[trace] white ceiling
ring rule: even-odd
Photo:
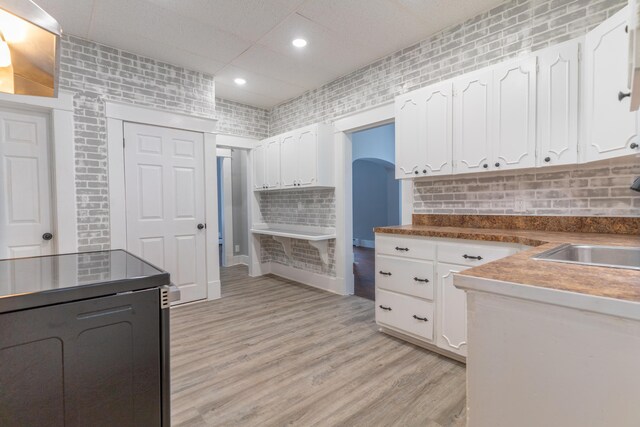
[[[39,5],[59,21],[65,32],[135,53],[211,74],[216,75],[216,96],[264,108],[271,107],[359,68],[399,49],[409,46],[450,25],[459,23],[504,1],[500,0],[35,0]],[[307,47],[300,49],[291,46],[291,40],[299,37],[309,40]],[[242,76],[248,83],[242,87],[236,86],[232,80]]]

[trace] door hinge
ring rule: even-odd
[[[123,136],[123,147],[125,147],[125,142],[126,140]]]

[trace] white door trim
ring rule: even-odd
[[[123,131],[123,121],[131,122],[164,127],[169,127],[203,133],[204,137],[205,207],[205,218],[208,225],[206,232],[207,300],[217,299],[221,296],[218,260],[217,190],[216,139],[215,129],[217,120],[198,117],[107,101],[105,107],[107,123],[108,157],[108,171],[111,249],[126,249],[126,221]]]
[[[50,98],[0,93],[0,105],[10,109],[14,108],[45,113],[50,119],[50,130],[49,134],[50,144],[51,189],[52,195],[51,205],[55,238],[54,253],[66,253],[77,252],[78,247],[75,172],[74,122],[73,111],[73,93],[60,90],[57,98]]]
[[[352,154],[351,133],[361,130],[393,122],[395,118],[394,103],[391,102],[343,117],[334,122],[334,139],[336,146],[336,174],[335,178],[336,186],[335,190],[336,206],[336,243],[335,254],[336,276],[336,286],[342,294],[350,295],[354,293],[353,258],[352,176]],[[401,216],[403,224],[410,224],[413,204],[413,181],[403,179],[401,188],[402,196]]]

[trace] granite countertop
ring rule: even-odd
[[[458,226],[465,223],[463,216],[459,216],[431,215],[421,215],[413,219],[414,225],[375,228],[376,233],[393,234],[413,236],[451,238],[521,244],[534,247],[517,254],[479,266],[468,269],[456,275],[462,278],[474,278],[483,280],[555,290],[640,303],[640,271],[636,270],[591,266],[536,260],[531,257],[565,243],[591,244],[615,246],[640,246],[640,218],[600,218],[596,220],[577,217],[570,218],[547,217],[539,223],[540,217],[525,218],[516,216],[512,221],[505,217],[485,217],[475,216],[466,222],[470,227]],[[596,232],[610,229],[612,233]],[[505,228],[489,228],[497,225]],[[557,229],[572,230],[564,232]]]

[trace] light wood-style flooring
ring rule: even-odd
[[[249,278],[244,265],[222,269],[222,299],[172,309],[172,425],[177,426],[413,426],[429,427],[465,425],[465,367],[459,363],[378,332],[374,319],[374,302],[363,298],[339,296],[272,276]]]

